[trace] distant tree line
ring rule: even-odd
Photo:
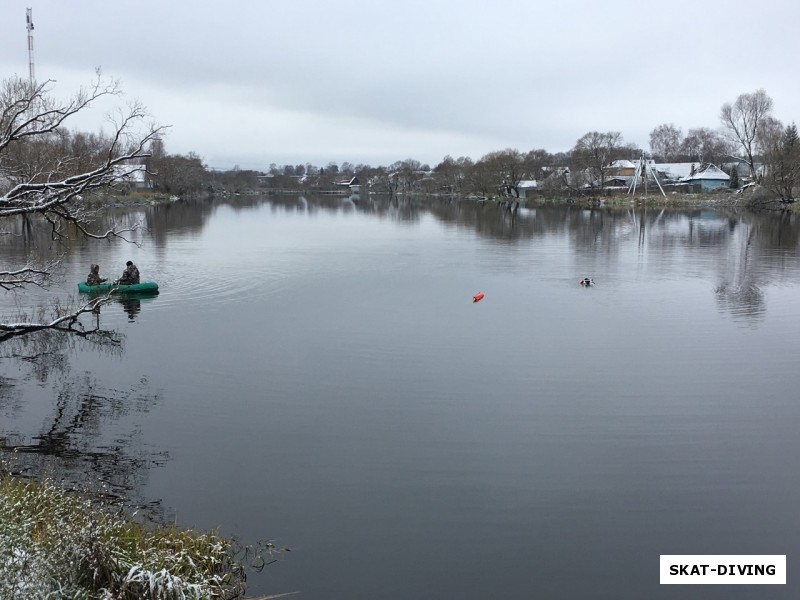
[[[551,153],[544,149],[534,149],[526,152],[511,148],[490,152],[476,161],[466,156],[455,158],[449,155],[433,167],[410,158],[385,166],[332,162],[322,166],[310,164],[283,165],[271,164],[266,171],[233,170],[218,172],[207,169],[198,155],[167,155],[160,140],[153,140],[148,168],[154,189],[181,196],[196,195],[205,191],[239,191],[261,187],[285,190],[327,190],[355,177],[374,192],[440,194],[520,197],[520,182],[534,179],[541,194],[555,196],[602,192],[612,163],[619,159],[637,160],[643,156],[661,163],[691,162],[716,164],[731,175],[732,187],[739,187],[744,180],[757,182],[786,202],[794,201],[794,190],[800,182],[800,148],[795,124],[784,125],[772,116],[773,102],[764,90],[758,90],[721,105],[719,128],[697,127],[684,132],[672,123],[659,124],[649,134],[649,153],[634,144],[625,142],[620,131],[591,131],[580,137],[569,152]],[[741,180],[737,162],[747,173]]]

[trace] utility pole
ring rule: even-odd
[[[34,55],[33,34],[34,26],[32,18],[32,8],[26,8],[26,19],[28,35],[29,72],[30,83],[34,83],[35,78],[34,61]]]
[[[636,164],[633,178],[627,191],[635,197],[636,189],[640,179],[643,180],[645,191],[645,197],[647,197],[647,185],[648,177],[652,176],[659,188],[663,196],[666,198],[666,195],[660,182],[656,171],[645,157],[644,152]]]

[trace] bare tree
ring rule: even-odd
[[[70,136],[64,128],[68,119],[106,97],[119,97],[123,94],[117,82],[104,80],[98,71],[95,81],[64,101],[52,97],[53,81],[33,82],[17,77],[0,83],[0,233],[8,232],[6,225],[20,219],[43,218],[48,225],[51,237],[57,240],[74,233],[93,239],[123,238],[130,229],[112,227],[104,231],[93,231],[91,211],[87,210],[86,199],[94,192],[117,189],[132,171],[145,171],[144,161],[149,155],[146,147],[165,130],[146,121],[147,113],[140,103],[134,102],[107,117],[110,134],[95,136]],[[100,302],[92,301],[70,311],[58,308],[50,317],[37,322],[5,323],[0,328],[0,340],[43,329],[81,330],[79,316],[95,309]],[[54,257],[39,265],[30,260],[24,265],[0,264],[0,288],[18,290],[30,285],[45,286],[60,260]]]
[[[181,197],[195,198],[208,184],[210,179],[208,171],[199,156],[191,152],[187,155],[169,155],[162,158],[159,163],[158,172],[154,174],[154,181],[155,189]],[[234,171],[241,172],[238,168]]]
[[[767,168],[765,183],[769,189],[779,195],[782,201],[790,203],[794,201],[794,188],[800,184],[800,139],[796,126],[793,122],[777,135],[770,136],[765,142],[765,161]]]
[[[773,101],[762,88],[751,94],[740,94],[734,103],[724,103],[721,109],[720,118],[727,132],[731,142],[741,147],[750,170],[751,177],[756,178],[756,171],[754,162],[760,131],[767,117],[769,117],[773,107]]]
[[[650,132],[650,148],[652,153],[666,162],[673,162],[679,153],[682,139],[682,130],[671,123],[660,125]]]
[[[721,134],[708,128],[701,127],[689,130],[680,147],[680,154],[687,160],[702,163],[708,163],[719,164],[731,155],[732,150],[731,145]]]
[[[416,189],[416,185],[423,177],[423,166],[419,161],[409,158],[402,161],[397,161],[388,166],[387,169],[393,182],[394,191],[410,192]]]
[[[383,194],[392,194],[395,189],[394,187],[395,183],[387,172],[385,167],[367,167],[358,172],[358,176],[361,183],[369,189],[370,193]]]
[[[489,160],[485,157],[473,164],[468,171],[468,187],[471,193],[475,193],[485,198],[489,198],[494,197],[497,192],[499,183],[498,179],[499,175],[496,166]]]
[[[523,159],[523,164],[526,177],[539,181],[542,180],[549,174],[546,169],[554,164],[553,155],[543,149],[535,149],[528,152]]]
[[[592,187],[596,186],[603,190],[605,176],[607,169],[612,162],[622,157],[628,150],[623,144],[621,132],[610,132],[602,133],[595,131],[586,134],[579,139],[572,151],[573,168],[573,176],[577,176],[578,172],[582,171],[589,174],[589,182]]]
[[[785,131],[784,125],[776,118],[769,116],[764,118],[760,128],[756,142],[759,149],[764,153],[766,153],[780,144]]]
[[[575,194],[580,195],[582,186],[584,182],[582,172],[575,175],[571,174],[569,168],[564,166],[557,166],[552,169],[543,173],[543,178],[538,188],[545,197],[552,198],[556,198]]]
[[[519,198],[519,182],[524,178],[524,157],[517,149],[507,149],[503,151],[492,152],[486,155],[479,161],[485,167],[481,170],[489,177],[486,183],[490,188],[503,190],[504,195]]]
[[[440,190],[448,193],[459,194],[464,190],[464,186],[468,176],[469,170],[472,166],[472,161],[466,157],[461,157],[457,160],[448,155],[433,169],[434,175],[438,181]]]

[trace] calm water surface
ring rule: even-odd
[[[162,288],[159,297],[104,306],[99,321],[124,335],[123,348],[64,347],[42,366],[3,358],[0,441],[24,455],[54,458],[65,472],[90,472],[91,478],[186,526],[215,527],[250,542],[269,538],[293,551],[249,579],[252,595],[301,591],[300,598],[792,598],[798,595],[800,544],[800,393],[800,219],[790,215],[544,207],[510,215],[490,205],[289,198],[238,203],[173,204],[115,215],[118,220],[142,218],[150,229],[137,235],[142,246],[81,242],[65,249],[67,274],[54,291],[19,298],[24,307],[34,298],[69,295],[92,261],[114,277],[129,257]],[[658,586],[659,554],[788,554],[788,586]],[[31,249],[22,238],[3,242],[4,256],[23,256]],[[577,284],[587,274],[597,282],[587,290]],[[15,303],[8,294],[1,299],[6,315]]]

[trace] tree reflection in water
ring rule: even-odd
[[[65,485],[100,495],[111,501],[148,508],[152,517],[159,518],[159,502],[144,502],[140,495],[151,467],[163,464],[168,460],[167,454],[148,448],[143,441],[140,423],[141,417],[159,402],[159,395],[151,389],[146,378],[120,389],[99,386],[93,375],[71,373],[70,355],[77,351],[90,350],[112,356],[121,356],[124,351],[118,337],[113,345],[100,340],[88,340],[56,332],[43,332],[0,345],[0,359],[5,365],[6,374],[14,362],[20,377],[0,380],[0,415],[4,419],[0,429],[0,450],[14,475],[36,478],[48,475]],[[43,417],[36,433],[11,429],[8,425],[27,408],[22,401],[26,389],[43,390]]]

